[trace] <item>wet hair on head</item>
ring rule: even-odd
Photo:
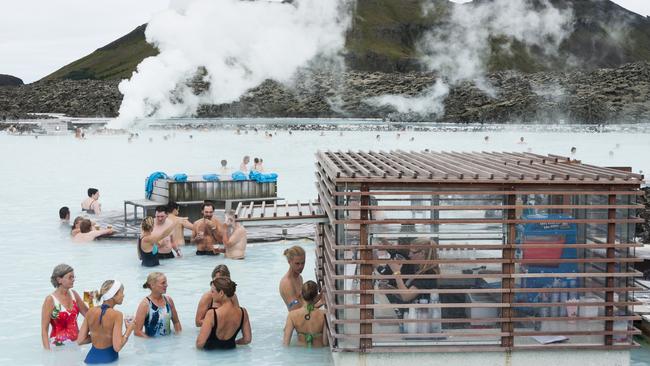
[[[212,272],[211,277],[213,280],[217,274],[221,274],[221,278],[222,277],[230,278],[230,272],[227,266],[223,264],[220,264],[215,267]]]
[[[74,219],[72,227],[72,230],[74,230],[76,225],[80,223],[80,222],[84,220],[84,217],[80,216],[78,216]]]
[[[106,280],[101,286],[100,290],[97,292],[96,297],[97,301],[101,301],[102,296],[108,292],[111,288],[113,284],[116,281],[112,280]],[[116,294],[123,290],[125,286],[121,285],[119,290],[116,293]]]
[[[151,289],[151,286],[161,277],[165,276],[164,273],[160,272],[151,272],[147,277],[146,282],[141,286],[146,289]]]
[[[293,258],[293,257],[300,256],[304,257],[306,253],[305,252],[303,248],[299,246],[294,246],[292,247],[284,250],[283,255],[289,260]]]
[[[68,207],[66,206],[62,206],[59,211],[59,215],[60,219],[66,219],[66,217],[69,217],[70,213],[70,211]]]
[[[318,286],[315,282],[310,280],[304,283],[301,288],[301,293],[302,297],[306,302],[310,303],[314,303],[317,297],[318,293]]]
[[[98,192],[98,189],[94,188],[88,188],[87,193],[88,197],[91,197]]]
[[[81,234],[82,233],[87,233],[91,231],[92,227],[92,222],[88,219],[84,219],[80,222],[79,226]]]
[[[227,165],[227,160],[224,159],[223,161],[222,159],[220,163],[222,167],[226,167]]]
[[[51,279],[50,277],[51,283],[54,288],[58,288],[60,285],[58,282],[58,278],[62,278],[63,277],[67,274],[74,271],[72,267],[66,264],[60,264],[56,266],[55,266],[52,272]]]
[[[144,218],[141,224],[141,227],[142,231],[146,231],[149,232],[153,230],[154,223],[154,219],[150,216],[146,216],[148,217]]]
[[[221,277],[214,279],[211,283],[214,287],[216,291],[223,291],[227,297],[231,297],[235,294],[236,288],[236,283],[230,279],[225,277]]]
[[[167,206],[163,205],[158,205],[160,206],[156,206],[155,211],[156,213],[161,212],[167,213]]]
[[[201,210],[204,210],[205,208],[205,207],[209,206],[213,208],[214,211],[214,203],[211,201],[207,201],[207,200],[205,201],[204,202],[201,207]]]
[[[253,161],[254,161],[255,164],[258,164],[260,160],[258,159],[260,158],[255,157]]]
[[[171,213],[174,210],[179,209],[180,206],[175,202],[174,201],[170,201],[167,206],[167,213]]]

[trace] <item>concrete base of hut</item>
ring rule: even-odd
[[[378,366],[411,365],[425,366],[429,365],[462,366],[537,366],[560,365],[579,365],[630,366],[630,352],[626,350],[601,351],[597,350],[560,350],[544,351],[536,350],[534,351],[499,352],[470,352],[448,353],[370,353],[336,352],[332,354],[335,366],[369,365]]]

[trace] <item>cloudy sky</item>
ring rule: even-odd
[[[154,14],[168,7],[170,0],[112,0],[108,3],[104,2],[83,0],[31,0],[11,1],[7,0],[0,3],[0,74],[10,74],[21,78],[27,83],[35,81],[49,74],[59,68],[90,53],[96,49],[126,34],[139,25],[147,22]],[[622,6],[645,16],[650,16],[650,0],[613,0]],[[453,0],[459,2],[465,2],[469,0]]]

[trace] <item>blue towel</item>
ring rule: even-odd
[[[147,180],[145,184],[145,188],[146,198],[150,199],[153,192],[153,189],[155,180],[160,179],[168,179],[168,175],[163,172],[158,172],[155,172],[148,176]]]
[[[247,180],[247,179],[246,175],[242,172],[241,171],[237,171],[233,173],[232,174],[231,176],[234,181],[242,181]]]
[[[211,181],[211,182],[215,181],[219,181],[219,175],[217,174],[211,173],[209,174],[205,174],[203,175],[203,179],[206,181]]]
[[[187,174],[182,173],[178,173],[173,176],[174,181],[179,182],[186,182],[188,178]]]
[[[261,173],[257,171],[251,171],[249,175],[250,179],[260,183],[271,182],[277,182],[277,177],[279,176],[275,173]]]

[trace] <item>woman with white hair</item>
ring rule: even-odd
[[[122,312],[114,309],[115,306],[121,304],[124,298],[124,287],[118,280],[108,280],[103,283],[97,296],[102,306],[92,308],[88,311],[85,319],[82,325],[77,342],[80,345],[92,342],[92,346],[84,361],[86,364],[97,364],[115,362],[119,357],[118,352],[123,348],[134,329],[135,324],[132,319],[128,319],[124,320]],[[126,326],[126,331],[122,334],[122,326],[123,320]]]
[[[53,346],[62,346],[76,341],[79,333],[77,318],[79,313],[85,316],[88,308],[76,291],[72,290],[75,281],[75,277],[73,268],[66,264],[58,264],[53,271],[50,280],[55,289],[53,293],[47,296],[44,301],[42,308],[41,325],[41,335],[43,347],[48,350]],[[48,330],[51,325],[51,331],[48,337]]]

